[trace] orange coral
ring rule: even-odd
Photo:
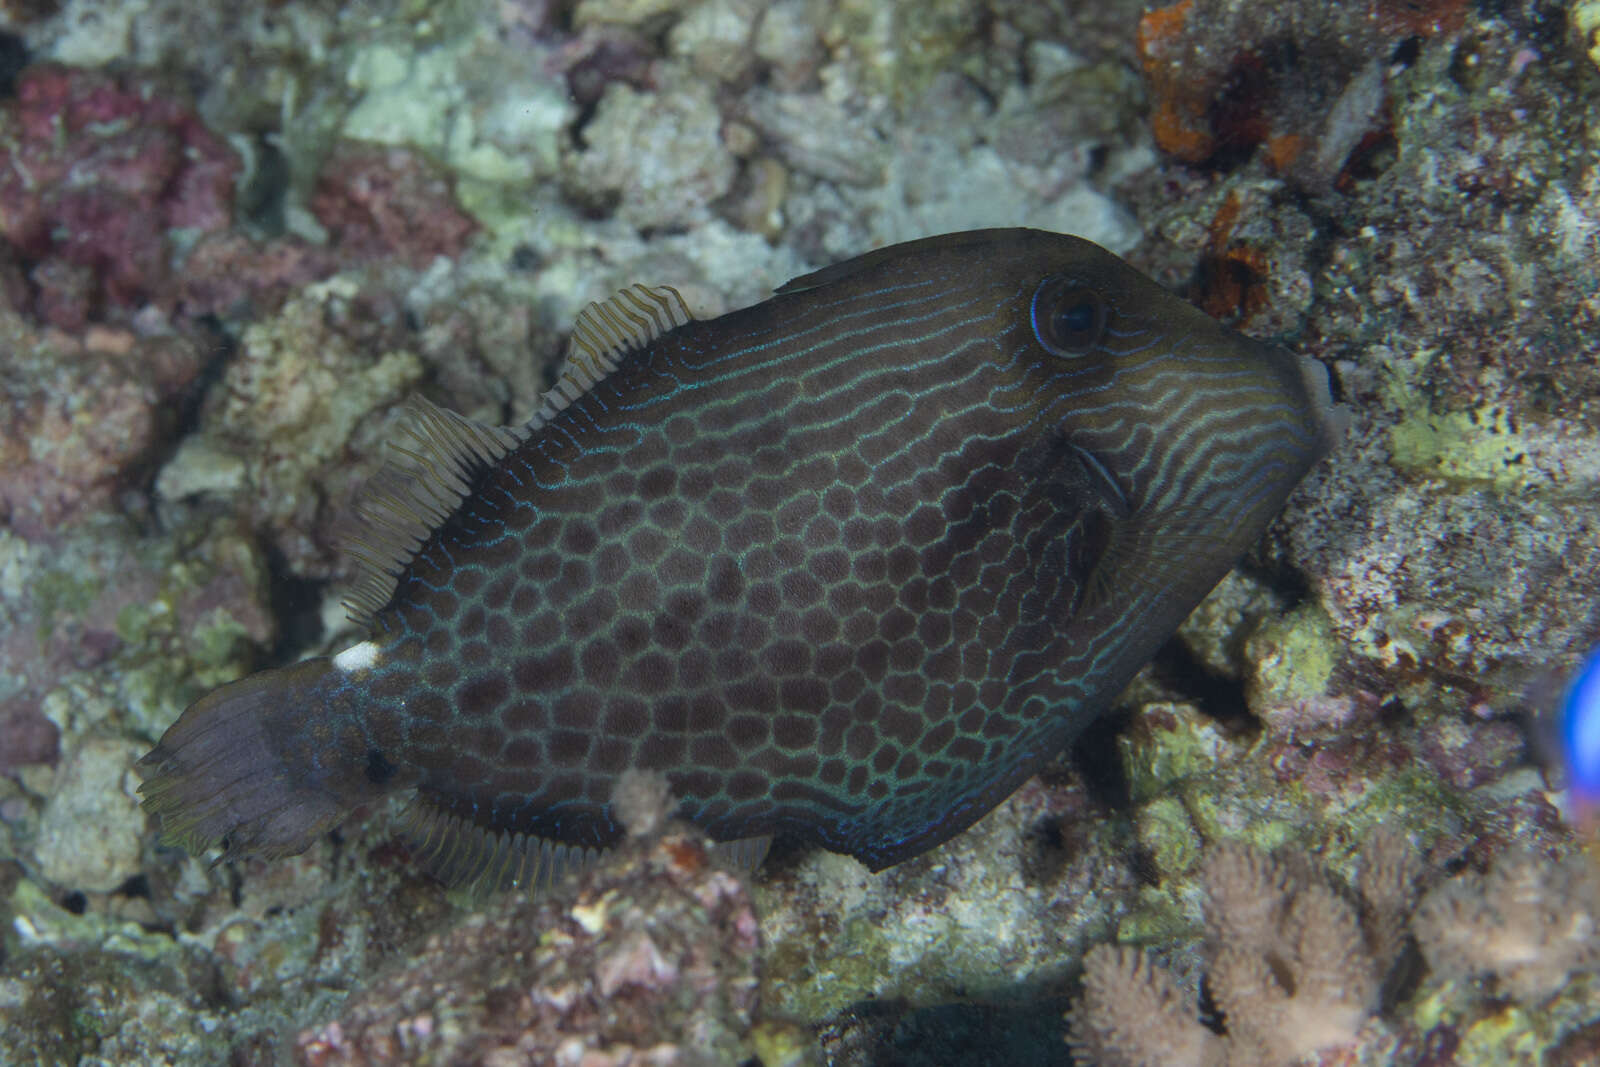
[[[1215,140],[1207,121],[1208,99],[1204,93],[1197,93],[1195,84],[1172,54],[1180,45],[1194,0],[1181,1],[1147,13],[1141,18],[1136,35],[1136,48],[1151,89],[1154,106],[1152,128],[1158,147],[1187,162],[1202,162],[1215,150]]]
[[[1321,192],[1328,187],[1363,133],[1383,118],[1386,78],[1384,57],[1401,38],[1435,35],[1457,27],[1463,19],[1463,0],[1366,0],[1362,3],[1313,6],[1239,4],[1230,0],[1182,0],[1146,13],[1138,25],[1135,47],[1150,95],[1152,132],[1158,147],[1181,161],[1227,169],[1261,150],[1275,171]]]
[[[1241,209],[1239,198],[1230,191],[1210,224],[1208,245],[1199,265],[1199,290],[1196,302],[1213,317],[1238,324],[1246,322],[1266,305],[1269,299],[1266,283],[1270,269],[1270,263],[1265,253],[1254,246],[1234,243],[1231,234]]]
[[[1305,136],[1294,133],[1281,133],[1269,137],[1265,146],[1268,158],[1273,167],[1281,173],[1287,170],[1301,154],[1307,146],[1308,140]]]

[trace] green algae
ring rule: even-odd
[[[1237,838],[1267,852],[1302,840],[1311,828],[1305,817],[1305,807],[1274,788],[1264,788],[1251,769],[1243,769],[1236,775],[1223,775],[1215,779],[1198,779],[1187,782],[1182,792],[1186,811],[1201,836],[1208,841]]]
[[[259,548],[227,523],[191,532],[177,546],[162,542],[141,546],[144,566],[156,581],[155,595],[123,604],[116,616],[117,633],[127,646],[119,658],[118,693],[129,724],[140,736],[157,737],[185,705],[206,690],[247,672],[273,630],[265,612],[267,569]],[[227,590],[228,599],[197,611],[193,607],[219,595],[217,590]]]
[[[1155,799],[1140,808],[1136,818],[1139,841],[1163,878],[1175,876],[1191,869],[1199,860],[1202,842],[1184,802],[1175,796]]]
[[[1538,1022],[1534,1015],[1518,1005],[1508,1004],[1499,1011],[1474,1023],[1466,1029],[1456,1053],[1458,1060],[1466,1067],[1473,1065],[1535,1064],[1542,1062],[1548,1047],[1549,1036],[1540,1033]]]
[[[1340,820],[1354,832],[1365,833],[1383,823],[1399,824],[1431,838],[1455,831],[1467,821],[1471,806],[1463,794],[1425,766],[1411,765],[1375,779],[1356,804],[1339,813]]]
[[[1163,947],[1196,943],[1204,937],[1204,925],[1201,920],[1197,891],[1178,890],[1161,887],[1142,887],[1134,899],[1128,912],[1116,924],[1113,940],[1117,943],[1145,947]]]
[[[1390,460],[1397,469],[1414,476],[1440,479],[1458,486],[1484,486],[1502,490],[1525,490],[1545,485],[1551,480],[1529,460],[1546,449],[1523,428],[1504,404],[1488,402],[1458,410],[1438,410],[1424,386],[1437,372],[1435,367],[1445,356],[1421,348],[1402,357],[1398,352],[1384,365],[1378,391],[1382,404],[1399,417],[1387,430]]]
[[[220,606],[197,618],[189,630],[189,640],[186,647],[196,678],[203,684],[210,684],[208,680],[222,674],[232,674],[243,658],[241,651],[253,644],[253,636],[249,628],[228,609]]]
[[[1567,994],[1537,1009],[1511,1001],[1484,1002],[1481,987],[1471,982],[1453,981],[1428,984],[1408,1006],[1410,1019],[1423,1032],[1449,1027],[1457,1032],[1459,1042],[1452,1061],[1460,1067],[1504,1067],[1508,1065],[1541,1065],[1563,1032],[1593,1021],[1585,1015],[1584,1003],[1592,994],[1592,979],[1579,977]]]
[[[1131,799],[1137,804],[1167,794],[1181,781],[1215,771],[1228,743],[1213,724],[1188,705],[1164,704],[1148,706],[1139,730],[1124,732],[1117,741]]]
[[[1587,48],[1587,55],[1597,68],[1600,68],[1600,0],[1577,0],[1570,9],[1569,16],[1572,27]]]
[[[1252,707],[1259,708],[1312,699],[1326,694],[1336,664],[1346,652],[1338,640],[1331,620],[1319,604],[1307,603],[1284,615],[1267,619],[1247,641],[1247,655],[1252,665],[1250,694]]]
[[[1409,473],[1459,483],[1488,485],[1498,489],[1525,489],[1544,480],[1527,460],[1537,446],[1518,430],[1504,407],[1493,405],[1448,413],[1407,408],[1400,421],[1389,429],[1390,454],[1396,466]]]
[[[751,1029],[750,1042],[762,1067],[802,1067],[820,1062],[816,1040],[809,1030],[792,1024],[768,1020],[759,1022]]]
[[[886,5],[876,0],[845,0],[837,6],[822,33],[824,43],[852,48],[857,60],[866,93],[883,94],[904,108],[923,92],[936,75],[955,69],[981,83],[988,81],[982,55],[972,47],[984,34],[986,11],[972,0],[948,0],[902,5]]]
[[[22,879],[18,884],[9,903],[13,912],[11,927],[18,949],[40,944],[53,945],[85,944],[98,946],[104,951],[139,960],[154,961],[167,957],[173,950],[173,939],[165,933],[148,931],[136,922],[110,914],[91,910],[76,915],[64,908],[32,880]]]
[[[90,610],[102,591],[103,583],[99,578],[72,572],[66,569],[46,569],[37,573],[28,586],[28,596],[32,598],[37,616],[36,629],[41,642],[48,640],[59,624],[67,618],[80,618]]]

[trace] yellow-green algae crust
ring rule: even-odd
[[[1439,410],[1422,387],[1447,355],[1422,349],[1406,354],[1390,351],[1378,392],[1385,407],[1399,416],[1387,430],[1390,459],[1396,468],[1417,477],[1439,479],[1462,486],[1483,486],[1505,491],[1534,491],[1561,494],[1577,472],[1570,469],[1572,448],[1577,442],[1564,430],[1516,420],[1505,402],[1488,402],[1458,410]],[[1592,480],[1593,471],[1578,480]]]
[[[1410,1019],[1423,1031],[1446,1026],[1456,1029],[1459,1040],[1452,1063],[1460,1067],[1541,1067],[1561,1036],[1593,1022],[1593,1014],[1600,995],[1600,981],[1593,973],[1574,975],[1560,994],[1539,1005],[1523,1005],[1511,1000],[1498,1001],[1487,1011],[1482,1009],[1487,991],[1482,983],[1469,981],[1426,982],[1409,1006]]]
[[[1118,819],[1088,825],[1084,852],[1054,877],[1032,882],[1025,877],[1022,852],[1045,792],[1027,787],[961,836],[916,859],[875,875],[848,857],[823,852],[807,853],[794,867],[760,876],[753,884],[765,947],[761,977],[763,1009],[770,1014],[815,1024],[859,1002],[876,998],[918,1007],[972,998],[1012,997],[1031,987],[1044,988],[1064,978],[1074,959],[1110,931],[1113,902],[1127,887],[1124,873],[1094,860],[1113,851],[1128,831]]]
[[[1249,639],[1247,646],[1251,667],[1251,705],[1257,709],[1320,697],[1326,693],[1336,663],[1342,654],[1331,621],[1319,605],[1308,602],[1287,614],[1266,620]]]

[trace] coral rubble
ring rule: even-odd
[[[739,1062],[752,1053],[759,927],[748,894],[737,878],[710,863],[702,837],[671,828],[662,836],[634,841],[571,885],[539,900],[511,896],[432,935],[399,966],[351,998],[333,1019],[304,1030],[295,1040],[295,1059],[308,1067],[410,1063],[565,1063],[615,1067],[639,1064],[688,1067]]]

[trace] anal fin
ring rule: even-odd
[[[536,835],[487,829],[460,815],[453,814],[422,793],[412,798],[403,815],[403,833],[412,845],[422,866],[444,883],[478,896],[505,889],[541,894],[562,878],[590,869],[611,854],[613,849],[569,845]],[[710,843],[707,854],[713,862],[747,878],[761,865],[774,840],[770,834]]]
[[[471,894],[480,895],[503,889],[543,892],[558,880],[596,865],[606,850],[568,845],[537,836],[520,833],[487,830],[465,818],[448,812],[421,795],[414,798],[404,813],[405,832],[419,856],[422,865],[447,885],[465,887]]]
[[[742,877],[749,877],[764,861],[773,843],[773,837],[771,834],[713,842],[708,850],[713,861],[734,871]]]

